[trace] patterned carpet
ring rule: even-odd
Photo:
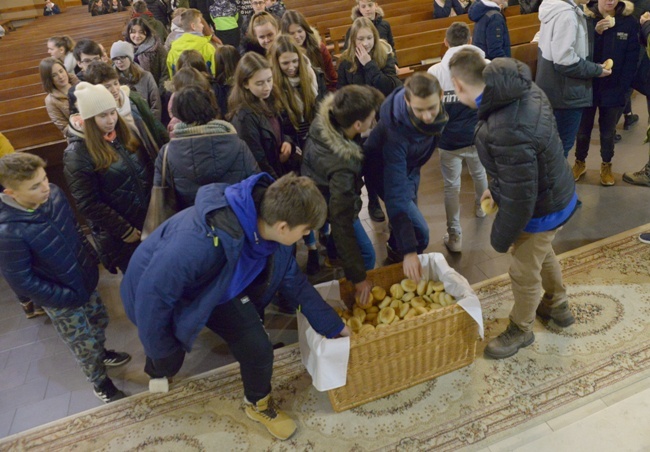
[[[326,394],[315,391],[301,363],[297,344],[276,351],[273,394],[298,422],[299,430],[288,442],[274,440],[262,426],[249,421],[241,409],[242,391],[237,365],[231,365],[176,384],[170,393],[153,395],[145,393],[0,440],[0,450],[70,450],[162,451],[261,450],[271,451],[392,450],[409,451],[473,449],[483,448],[521,429],[529,428],[650,375],[650,246],[639,243],[636,237],[643,227],[573,251],[561,257],[576,323],[569,328],[559,329],[552,323],[535,325],[536,342],[513,357],[499,362],[482,358],[483,343],[479,343],[476,361],[470,366],[361,407],[337,414],[333,412]],[[505,328],[512,298],[507,275],[474,286],[482,302],[486,324],[486,339],[495,336]]]

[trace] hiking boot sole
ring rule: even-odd
[[[504,359],[513,356],[518,353],[521,348],[527,347],[535,342],[535,337],[533,334],[530,339],[523,343],[513,351],[509,353],[500,355],[495,353],[489,352],[487,348],[484,351],[484,355],[489,358],[496,359]]]

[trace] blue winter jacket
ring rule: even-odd
[[[448,117],[442,105],[440,112],[431,128],[433,133],[423,133],[411,120],[404,96],[404,87],[397,89],[387,97],[380,109],[380,119],[363,146],[366,157],[365,177],[373,180],[385,204],[390,219],[392,230],[396,238],[399,252],[405,254],[417,251],[417,241],[413,225],[407,214],[407,209],[410,202],[416,200],[420,177],[420,169],[431,157],[436,147],[441,133],[447,123]]]
[[[53,308],[72,308],[81,306],[88,301],[98,282],[98,262],[96,254],[79,229],[75,216],[64,194],[57,186],[50,184],[51,191],[48,201],[33,211],[27,211],[15,208],[0,201],[0,272],[11,287],[19,296],[28,297],[38,305]]]
[[[492,60],[498,57],[511,57],[511,47],[509,34],[506,21],[500,9],[495,3],[488,0],[479,0],[471,5],[468,11],[469,18],[475,23],[473,35],[472,44],[482,49],[486,53],[485,58]]]
[[[194,341],[216,306],[229,301],[225,295],[231,283],[237,262],[245,242],[245,237],[238,219],[225,198],[226,184],[210,184],[199,188],[195,205],[175,215],[160,226],[138,247],[131,260],[121,286],[121,295],[127,316],[136,325],[147,356],[153,359],[163,359],[180,350],[190,351]],[[268,276],[263,292],[251,299],[259,311],[269,304],[274,293],[279,290],[294,307],[300,308],[316,331],[329,338],[339,334],[344,326],[337,314],[325,303],[300,270],[289,246],[280,245],[267,262]],[[251,177],[233,186],[252,192],[254,183],[262,177],[272,180],[265,172]]]

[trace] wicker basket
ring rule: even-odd
[[[331,404],[336,412],[347,410],[402,390],[468,365],[474,361],[478,336],[478,324],[457,304],[413,318],[400,321],[388,328],[377,330],[372,334],[361,336],[356,335],[351,338],[347,377],[347,382],[345,386],[328,391]],[[370,271],[367,276],[376,284],[388,290],[392,284],[399,282],[404,278],[402,264],[397,264]],[[350,306],[354,301],[355,288],[351,282],[341,279],[340,284],[341,298]]]

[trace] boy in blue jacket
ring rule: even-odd
[[[311,179],[288,174],[275,181],[266,173],[259,173],[233,185],[212,184],[201,187],[197,193],[195,205],[175,215],[155,230],[134,253],[122,283],[121,294],[127,315],[137,326],[147,356],[145,372],[154,379],[167,378],[177,373],[199,332],[206,326],[227,342],[234,357],[240,364],[245,396],[245,411],[248,417],[263,424],[274,437],[286,440],[297,430],[294,421],[279,408],[271,396],[271,379],[273,367],[273,348],[261,320],[265,309],[278,289],[293,308],[300,308],[316,331],[329,338],[350,334],[332,307],[326,304],[299,269],[292,252],[293,245],[311,230],[321,228],[327,214],[327,204]]]
[[[104,349],[105,331],[109,321],[107,312],[96,290],[98,279],[98,263],[96,255],[80,230],[68,201],[60,189],[49,183],[44,168],[46,163],[39,157],[25,152],[10,154],[0,159],[0,182],[5,188],[0,198],[0,272],[11,287],[19,296],[29,298],[45,310],[57,332],[72,352],[87,378],[94,386],[94,392],[101,400],[108,403],[125,397],[124,393],[115,387],[106,372],[106,368],[122,365],[130,360],[130,355]]]
[[[429,231],[427,223],[418,207],[417,202],[421,168],[431,157],[437,145],[441,134],[448,120],[442,101],[443,92],[437,79],[430,74],[418,72],[406,80],[403,88],[398,88],[387,97],[380,109],[380,119],[363,146],[366,153],[366,177],[374,179],[372,183],[378,188],[378,193],[385,203],[390,223],[391,231],[387,246],[389,259],[397,262],[403,260],[404,274],[410,279],[418,281],[421,277],[422,269],[417,255],[421,253],[427,248],[429,241]]]
[[[468,13],[469,17],[475,24],[473,36],[473,44],[481,49],[485,52],[485,58],[491,60],[500,57],[511,57],[511,47],[509,34],[506,19],[502,13],[502,9],[508,6],[507,0],[479,0],[470,6]]]

